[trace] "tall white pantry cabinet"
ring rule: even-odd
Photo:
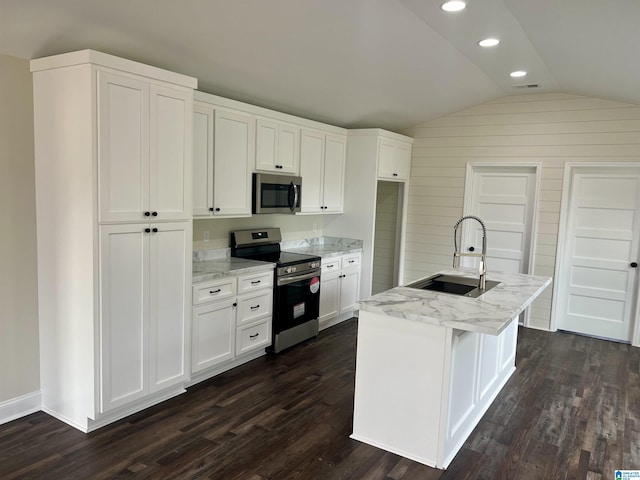
[[[191,241],[192,108],[197,79],[90,50],[86,50],[33,60],[34,110],[41,388],[44,411],[86,432],[183,392],[189,377]]]

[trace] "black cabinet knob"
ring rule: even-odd
[[[149,228],[145,228],[144,231],[146,233],[150,233],[151,231],[151,229]]]
[[[144,217],[145,216],[147,217],[151,215],[151,212],[147,211],[145,211],[144,213]]]
[[[397,173],[393,173],[393,176],[396,177],[399,175]]]
[[[216,212],[220,212],[221,209],[218,207],[216,208],[215,209]]]
[[[237,303],[234,302],[232,305],[233,307],[237,307]]]
[[[638,264],[637,262],[631,262],[630,265],[633,268],[637,268]]]
[[[152,231],[153,233],[157,233],[158,232],[158,228],[153,228]]]
[[[215,208],[211,207],[210,206],[209,211],[213,212],[215,210],[213,209]]]
[[[152,211],[152,216],[156,217],[157,215],[158,217],[158,212],[154,211],[153,213]]]
[[[475,250],[476,249],[472,246],[468,248],[469,253],[470,252],[474,252]]]

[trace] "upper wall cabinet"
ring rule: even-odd
[[[191,174],[188,169],[191,143],[191,129],[192,91],[150,82],[146,78],[103,71],[97,71],[98,121],[99,217],[100,222],[138,222],[148,220],[188,220],[191,216],[189,194],[190,190]]]
[[[294,125],[277,122],[262,118],[258,118],[256,126],[256,155],[255,170],[259,171],[290,174],[297,175],[299,171],[299,155],[300,127]]]
[[[251,167],[255,154],[255,117],[241,112],[221,108],[209,102],[201,100],[194,102],[194,142],[193,146],[194,166],[193,189],[193,215],[200,217],[212,216],[219,217],[242,217],[251,215]],[[206,99],[207,95],[198,93],[200,98]]]
[[[321,131],[303,129],[301,133],[300,166],[300,172],[302,179],[302,190],[301,213],[311,214],[330,213],[343,213],[345,159],[346,155],[346,136],[327,134]]]
[[[378,141],[378,179],[397,181],[406,181],[409,177],[411,157],[411,144],[409,143],[398,141],[382,137]]]

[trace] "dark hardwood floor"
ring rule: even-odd
[[[0,479],[251,479],[422,479],[426,480],[499,479],[614,479],[614,469],[640,469],[640,348],[569,334],[520,329],[516,372],[447,470],[436,470],[350,439],[357,323],[352,320],[322,332],[319,337],[277,356],[264,357],[190,388],[187,393],[87,435],[41,412],[0,426]]]

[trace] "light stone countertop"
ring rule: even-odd
[[[329,258],[352,253],[361,253],[363,249],[363,240],[335,237],[322,237],[310,239],[287,241],[282,243],[282,249],[289,252],[300,253],[319,256],[323,258]]]
[[[481,296],[473,298],[406,287],[396,287],[358,302],[360,310],[456,329],[497,335],[527,307],[552,281],[552,277],[494,272],[488,272],[487,279],[502,282]],[[449,269],[436,273],[478,278],[477,271],[465,269]]]
[[[196,284],[225,277],[272,270],[275,266],[275,263],[252,260],[234,257],[225,257],[208,260],[198,261],[193,262],[193,269],[192,284]]]

